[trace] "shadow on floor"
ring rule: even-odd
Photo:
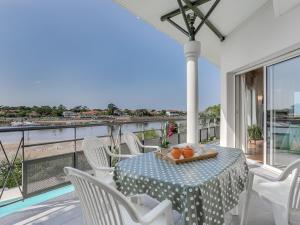
[[[82,216],[78,200],[74,193],[70,193],[54,199],[25,209],[7,216],[0,219],[0,224],[11,225],[27,225],[31,224],[40,225],[83,225]],[[248,225],[274,225],[273,217],[271,212],[270,207],[267,203],[260,200],[257,197],[253,196],[252,197],[249,214]],[[230,225],[239,225],[239,216],[233,216],[232,221]]]

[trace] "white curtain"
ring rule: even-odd
[[[253,89],[249,90],[251,94],[251,108],[252,112],[251,114],[252,118],[251,119],[251,123],[247,125],[256,125],[257,123],[257,104],[256,99],[257,101],[256,96],[256,90],[252,88]]]
[[[240,118],[241,125],[240,128],[240,136],[241,142],[240,140],[242,151],[243,149],[245,153],[247,149],[247,137],[248,133],[246,128],[247,128],[248,121],[249,119],[247,113],[248,109],[247,111],[247,96],[248,96],[247,92],[246,83],[246,79],[245,75],[241,75],[241,85],[240,90],[241,95]]]
[[[246,152],[247,152],[248,137],[248,130],[247,132],[248,127],[257,123],[256,110],[257,112],[256,105],[256,93],[255,89],[252,88],[252,86],[248,86],[246,80],[246,75],[241,75],[241,83],[240,92],[241,96],[240,115],[240,144],[242,149]]]

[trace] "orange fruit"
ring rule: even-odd
[[[182,153],[185,159],[186,158],[190,158],[194,156],[194,150],[192,148],[188,147],[187,147],[183,149]]]
[[[172,157],[175,159],[179,159],[182,154],[182,151],[178,148],[174,147],[171,152]]]

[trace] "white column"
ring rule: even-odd
[[[194,144],[198,143],[199,138],[198,131],[199,133],[198,126],[198,116],[199,108],[198,85],[198,59],[200,55],[201,46],[199,41],[191,41],[186,43],[184,47],[184,51],[186,59],[187,65],[187,143]]]

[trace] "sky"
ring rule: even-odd
[[[299,117],[300,113],[300,91],[299,87],[300,79],[299,75],[300,67],[300,57],[296,57],[291,59],[275,64],[267,68],[267,72],[268,77],[267,81],[267,95],[268,99],[267,104],[267,110],[273,109],[282,110],[287,109],[291,109],[292,106],[294,106],[294,114]]]
[[[0,105],[63,105],[68,107],[83,105],[93,108],[106,108],[107,104],[111,102],[121,108],[174,109],[184,110],[186,106],[186,66],[182,46],[168,36],[136,17],[120,6],[109,0],[0,0]],[[218,67],[201,58],[199,62],[199,78],[200,110],[220,102],[220,73]]]

